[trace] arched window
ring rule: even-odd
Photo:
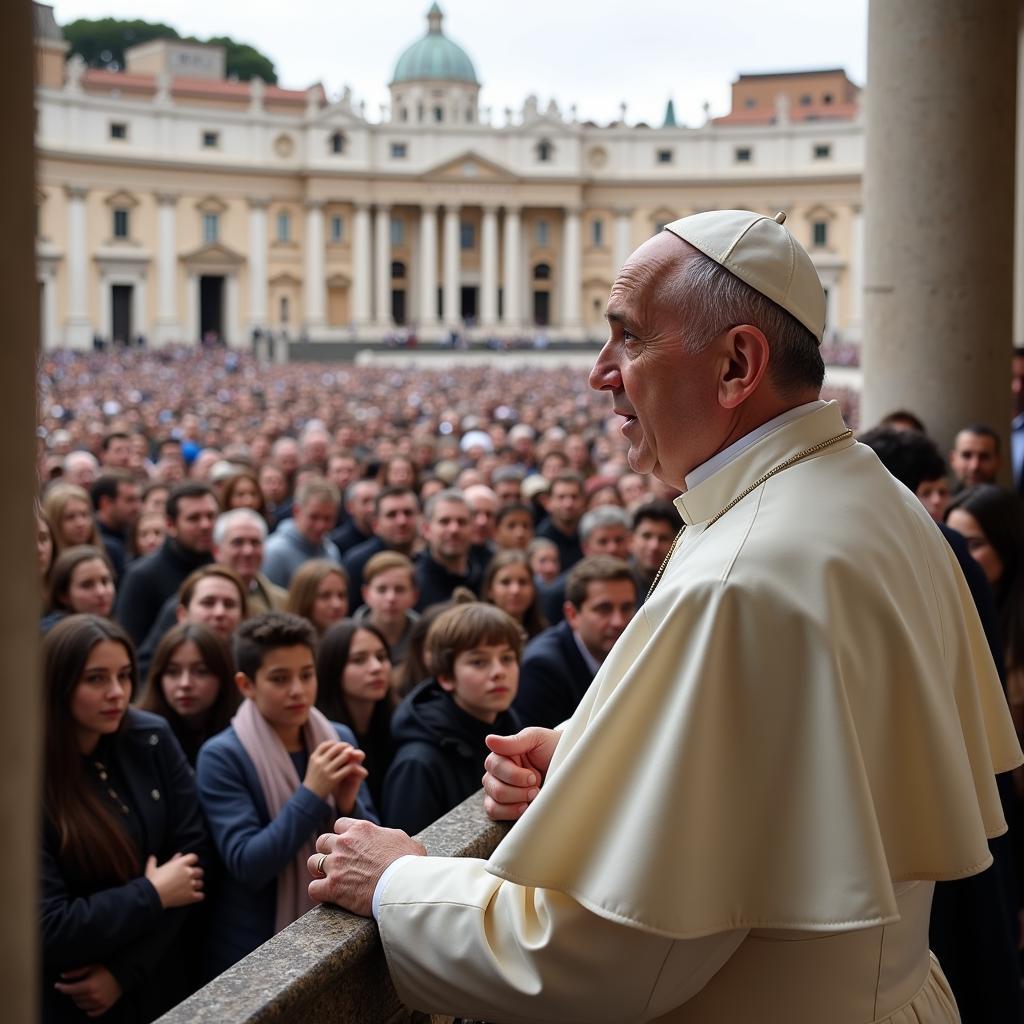
[[[554,148],[551,142],[547,140],[542,140],[537,144],[536,151],[538,162],[550,162],[553,157],[553,152]]]
[[[406,267],[403,261],[394,261],[391,265],[391,277],[394,279],[404,279],[406,276]]]
[[[549,264],[545,263],[538,263],[533,270],[533,279],[537,281],[546,281],[551,279],[551,268]]]
[[[340,131],[334,131],[329,138],[329,146],[331,154],[340,155],[345,152],[347,142],[345,134]]]

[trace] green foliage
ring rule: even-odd
[[[248,80],[256,76],[271,84],[277,84],[277,74],[272,60],[254,47],[225,36],[213,37],[206,41],[193,37],[182,38],[176,29],[169,25],[144,21],[104,18],[100,19],[78,19],[62,27],[64,37],[71,44],[67,55],[80,54],[91,68],[122,69],[125,64],[125,50],[135,45],[155,39],[182,39],[189,42],[205,42],[224,46],[226,53],[226,72],[229,78]]]

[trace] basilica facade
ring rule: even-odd
[[[38,190],[37,273],[44,345],[79,347],[144,338],[149,345],[217,339],[240,347],[265,334],[313,343],[382,339],[404,328],[426,341],[457,331],[471,338],[580,340],[602,337],[604,306],[615,274],[630,251],[672,219],[715,207],[788,212],[787,224],[812,255],[828,294],[827,341],[857,344],[861,322],[863,125],[858,90],[841,70],[738,75],[729,114],[695,127],[678,126],[670,103],[660,124],[594,122],[580,122],[575,112],[528,96],[520,109],[495,112],[481,106],[478,72],[467,52],[448,36],[442,10],[432,5],[424,34],[399,55],[389,81],[391,103],[372,114],[348,92],[331,98],[318,83],[303,91],[226,78],[223,48],[162,39],[127,50],[124,70],[97,70],[72,57],[48,6],[36,5]]]

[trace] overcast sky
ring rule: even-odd
[[[620,102],[628,103],[627,120],[660,123],[668,96],[674,97],[678,120],[693,125],[703,123],[702,104],[709,102],[713,116],[728,111],[730,83],[738,73],[844,66],[855,83],[865,84],[867,0],[571,0],[442,0],[445,33],[469,52],[482,85],[481,105],[492,107],[499,122],[506,106],[518,110],[527,94],[535,93],[544,105],[553,97],[565,111],[576,103],[580,119],[617,120]],[[321,80],[331,96],[350,84],[357,100],[366,99],[368,116],[376,120],[380,103],[387,100],[387,83],[401,50],[425,32],[429,0],[331,0],[293,0],[274,6],[246,0],[147,0],[145,5],[124,0],[54,0],[57,22],[108,16],[166,21],[184,35],[228,35],[256,46],[275,62],[281,85],[299,89]]]

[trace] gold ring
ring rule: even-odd
[[[324,870],[323,866],[327,858],[328,854],[321,854],[316,862],[315,869],[317,875],[321,877],[326,877],[326,873]]]

